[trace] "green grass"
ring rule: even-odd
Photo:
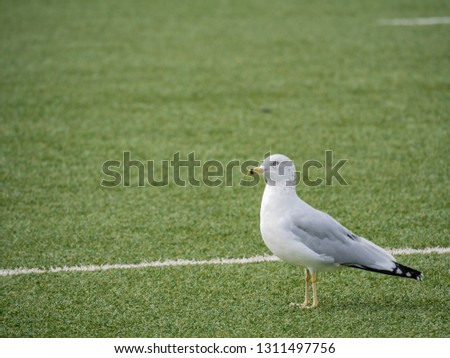
[[[159,268],[148,270],[128,270],[87,273],[72,273],[8,277],[3,279],[6,293],[4,300],[9,310],[5,313],[3,336],[60,337],[135,337],[361,337],[444,337],[449,335],[448,320],[448,288],[445,283],[449,263],[438,256],[432,255],[421,257],[417,256],[403,260],[429,273],[423,284],[410,280],[395,279],[354,270],[342,271],[324,275],[318,284],[320,305],[316,310],[304,310],[290,307],[289,302],[303,302],[303,288],[302,271],[285,263],[222,266]]]
[[[237,186],[242,174],[234,171],[234,187],[133,187],[102,188],[101,166],[107,159],[121,159],[123,151],[130,150],[133,159],[168,160],[179,150],[183,158],[192,150],[200,161],[260,159],[268,151],[285,153],[299,166],[308,159],[324,160],[324,150],[333,149],[335,159],[345,158],[349,161],[341,172],[350,186],[297,187],[302,199],[332,215],[353,231],[385,247],[450,247],[448,220],[449,202],[450,47],[448,26],[377,27],[379,18],[450,16],[450,4],[445,1],[267,1],[0,1],[0,6],[1,245],[0,268],[68,266],[85,264],[136,263],[161,259],[202,259],[251,256],[268,252],[259,235],[259,205],[264,184],[251,188]],[[1,337],[32,336],[235,336],[444,337],[449,335],[447,310],[449,278],[448,255],[400,256],[399,261],[424,271],[425,281],[419,283],[356,271],[346,271],[322,275],[319,294],[322,306],[313,311],[292,310],[287,304],[302,297],[301,270],[281,263],[156,269],[1,277]]]

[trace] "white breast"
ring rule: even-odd
[[[306,246],[288,229],[290,227],[286,223],[290,220],[290,216],[293,209],[298,212],[299,199],[294,190],[294,195],[275,193],[272,187],[266,186],[261,206],[260,219],[260,228],[263,240],[272,253],[284,261],[298,266],[305,267],[321,271],[326,270],[332,270],[338,267],[331,258],[317,254]]]

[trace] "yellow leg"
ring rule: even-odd
[[[290,306],[296,307],[307,308],[308,308],[309,302],[310,304],[309,297],[309,282],[311,282],[311,277],[312,277],[308,269],[305,269],[305,300],[302,305],[291,301]]]
[[[304,302],[301,306],[302,308],[306,308],[308,306],[309,302],[309,283],[311,279],[311,276],[308,269],[305,269],[305,298]]]
[[[317,291],[317,284],[316,286],[317,279],[317,275],[318,274],[314,273],[312,275],[312,280],[313,298],[313,303],[311,307],[311,308],[315,308],[318,306]]]

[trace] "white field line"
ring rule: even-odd
[[[236,264],[242,264],[280,261],[276,256],[263,255],[246,258],[220,258],[208,260],[173,260],[146,262],[135,264],[111,264],[99,265],[54,267],[48,268],[27,268],[5,269],[0,269],[0,276],[7,276],[31,274],[57,273],[60,272],[78,272],[103,271],[117,269],[137,269],[153,267],[180,266],[207,265]],[[450,247],[434,247],[422,249],[405,248],[395,249],[387,249],[388,252],[394,255],[427,254],[441,254],[450,253]]]
[[[431,17],[427,18],[408,18],[386,19],[380,19],[378,23],[381,26],[420,26],[441,25],[450,24],[450,17]]]

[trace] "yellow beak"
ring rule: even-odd
[[[260,174],[262,174],[264,171],[265,170],[261,167],[253,167],[255,168],[251,168],[247,171],[247,175],[254,175],[255,173]]]

